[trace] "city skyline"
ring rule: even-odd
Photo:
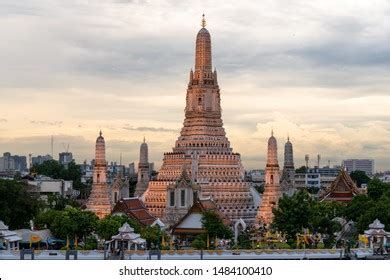
[[[193,64],[195,33],[200,28],[200,15],[205,12],[213,40],[214,65],[217,69],[221,91],[224,125],[235,152],[241,153],[244,167],[248,169],[261,169],[265,168],[266,144],[272,128],[281,148],[289,135],[294,146],[296,167],[304,165],[304,154],[310,154],[312,164],[319,152],[323,157],[322,163],[340,164],[343,158],[374,158],[377,171],[388,169],[390,146],[390,114],[386,109],[386,104],[390,104],[388,71],[390,66],[389,47],[389,27],[383,19],[390,10],[386,1],[376,1],[378,5],[360,4],[343,1],[343,6],[319,1],[322,5],[273,1],[264,1],[262,9],[256,4],[246,3],[245,8],[236,9],[226,1],[210,6],[205,3],[178,4],[173,1],[161,1],[157,3],[114,1],[88,1],[88,6],[79,1],[77,6],[61,3],[48,5],[45,1],[32,1],[29,8],[7,1],[0,13],[11,28],[1,27],[7,43],[0,44],[0,57],[9,68],[1,70],[0,95],[0,152],[25,155],[50,153],[50,136],[55,136],[55,155],[63,151],[62,143],[69,144],[77,162],[93,158],[95,137],[102,128],[106,140],[108,161],[119,161],[120,153],[124,163],[138,161],[139,146],[145,135],[149,146],[150,161],[160,165],[163,152],[171,149],[182,125],[187,75]],[[292,9],[286,18],[285,9]],[[279,150],[279,161],[283,154]]]

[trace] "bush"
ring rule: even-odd
[[[276,249],[291,249],[290,245],[286,243],[278,242],[280,243],[274,243]]]
[[[192,247],[199,250],[202,249],[204,249],[206,247],[206,243],[203,239],[199,238],[196,238],[191,244]]]
[[[87,250],[93,250],[97,249],[98,245],[97,239],[92,235],[90,235],[86,237],[86,239],[84,249]]]

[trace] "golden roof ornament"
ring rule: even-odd
[[[205,15],[203,13],[202,17],[202,21],[201,25],[204,29],[206,25]]]

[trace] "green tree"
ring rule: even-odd
[[[369,181],[367,189],[367,195],[363,194],[355,196],[347,205],[344,210],[344,213],[348,220],[352,220],[356,222],[356,226],[359,233],[363,233],[374,220],[378,218],[381,222],[385,224],[386,230],[390,230],[390,184],[381,182],[379,179],[375,178]]]
[[[237,238],[238,247],[242,249],[250,249],[252,246],[252,242],[250,238],[250,233],[248,229],[239,234]]]
[[[147,242],[147,247],[150,248],[151,248],[153,244],[154,246],[161,245],[162,236],[164,235],[165,240],[169,239],[168,238],[167,234],[163,231],[161,230],[159,226],[147,226],[141,230],[141,237],[145,239]]]
[[[51,161],[46,161],[40,164],[33,165],[30,169],[30,173],[35,173],[41,175],[45,175],[50,177],[54,179],[58,179],[69,180],[73,181],[73,188],[80,190],[88,187],[81,182],[81,173],[80,166],[75,164],[74,162],[70,162],[66,167],[55,160],[49,160]]]
[[[286,234],[288,239],[292,243],[296,238],[296,234],[301,233],[304,228],[309,228],[309,224],[311,215],[311,209],[314,202],[312,198],[309,193],[305,190],[299,190],[293,194],[293,196],[289,197],[286,195],[279,199],[278,207],[273,209],[274,219],[272,225],[273,228]]]
[[[368,177],[364,171],[357,170],[350,173],[350,177],[355,181],[358,187],[361,187],[362,184],[368,184],[371,179]]]
[[[211,239],[216,238],[214,237],[228,239],[232,238],[233,234],[232,230],[227,226],[224,224],[222,219],[218,214],[217,212],[210,210],[204,212],[201,219],[202,225]]]
[[[37,216],[34,219],[34,224],[36,229],[42,229],[51,228],[52,225],[57,216],[61,216],[62,215],[62,211],[54,210],[55,209],[50,209],[48,210],[39,212]]]
[[[369,182],[367,189],[367,193],[370,198],[374,200],[378,200],[383,195],[385,195],[390,196],[390,184],[385,183],[381,182],[378,178],[375,178]]]
[[[376,201],[368,208],[358,217],[357,222],[357,230],[361,233],[368,229],[369,224],[373,222],[375,219],[379,219],[385,226],[385,230],[390,231],[390,197],[385,195],[384,194],[381,198]]]
[[[199,250],[204,249],[206,247],[206,243],[200,235],[198,236],[197,237],[197,238],[192,241],[191,246],[192,247]]]
[[[40,214],[37,218],[36,223],[40,226],[46,225],[51,231],[55,237],[63,239],[69,238],[72,239],[76,236],[82,239],[88,236],[95,231],[98,221],[98,217],[93,213],[89,211],[85,211],[72,207],[68,207],[62,211],[53,210],[49,210],[44,213]]]
[[[340,203],[334,202],[316,202],[314,202],[310,211],[309,227],[310,231],[315,233],[319,233],[325,236],[324,240],[324,244],[326,248],[332,247],[335,241],[334,233],[342,229],[339,223],[333,220],[333,219],[342,215],[343,211],[343,207]]]
[[[368,196],[364,194],[360,194],[362,195],[356,195],[346,206],[344,210],[344,216],[348,219],[346,220],[351,220],[357,222],[362,215],[368,210],[374,207],[375,206],[375,202]]]
[[[284,195],[279,201],[278,207],[273,210],[274,218],[272,226],[273,228],[286,234],[289,244],[293,244],[295,242],[297,233],[302,233],[304,229],[308,229],[313,233],[320,233],[326,235],[327,237],[325,242],[327,247],[331,247],[334,242],[334,233],[340,229],[339,224],[332,219],[342,215],[343,211],[343,205],[336,202],[319,202],[313,199],[306,190],[300,190],[290,197]]]
[[[79,208],[80,206],[78,202],[71,198],[61,196],[63,195],[55,194],[48,194],[47,200],[47,204],[48,208],[56,210],[64,210],[67,206],[71,206],[75,208]]]
[[[0,219],[12,229],[16,229],[25,228],[29,227],[29,221],[33,219],[44,206],[43,202],[39,200],[37,195],[33,193],[28,191],[28,187],[26,184],[12,180],[0,180]]]
[[[54,179],[60,179],[60,175],[62,171],[63,167],[58,161],[54,160],[48,160],[50,161],[46,161],[41,164],[36,164],[31,167],[30,170],[31,173],[34,173],[48,176]]]
[[[306,166],[302,166],[298,168],[294,171],[297,173],[306,173]]]
[[[117,234],[119,229],[123,224],[127,222],[132,228],[133,226],[135,233],[139,233],[141,228],[139,223],[136,221],[124,215],[109,215],[104,218],[98,221],[96,232],[99,236],[105,240],[110,240],[112,236]]]

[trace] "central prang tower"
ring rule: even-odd
[[[182,207],[190,208],[194,201],[181,201],[181,198],[193,197],[210,197],[227,218],[235,221],[241,218],[247,222],[254,222],[256,215],[257,209],[254,203],[249,184],[244,179],[245,172],[241,163],[240,154],[234,153],[226,136],[221,116],[220,91],[218,83],[216,70],[212,71],[211,37],[209,31],[205,28],[206,22],[203,15],[202,27],[196,36],[195,69],[190,71],[189,81],[187,90],[184,125],[172,151],[164,154],[163,162],[156,181],[150,181],[148,188],[143,197],[145,204],[153,214],[169,224],[180,218],[181,214],[173,219],[171,214],[173,206],[178,208],[177,214],[184,212]],[[185,193],[191,191],[187,188],[183,191],[177,199],[174,193],[169,193],[169,189],[172,189],[172,185],[177,185],[180,177],[184,171],[191,181],[193,195],[189,196]],[[166,219],[166,210],[167,204],[170,209],[170,219]]]

